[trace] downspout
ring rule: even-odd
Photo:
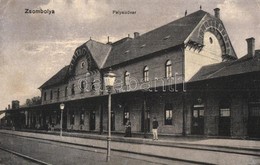
[[[182,95],[182,100],[183,106],[182,104],[183,110],[183,119],[182,134],[184,136],[186,136],[186,96],[185,81],[185,48],[184,43],[181,47],[181,50],[183,54],[183,58],[182,73],[182,84],[183,82],[182,86],[183,84]]]
[[[146,100],[146,94],[144,90],[143,94],[144,98],[143,103],[143,120],[144,134],[144,138],[147,138],[147,123],[148,125],[147,120],[147,115]]]
[[[102,99],[104,98],[100,98],[99,102],[100,101],[101,101],[100,104],[99,110],[100,114],[100,123],[99,134],[101,135],[103,132],[103,118],[104,104],[103,106],[104,101]],[[100,81],[101,79],[100,84],[100,91],[101,91],[100,95],[103,95],[103,91],[104,87],[103,83],[104,85],[103,78],[103,73],[104,72],[100,71]]]

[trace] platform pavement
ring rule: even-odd
[[[256,157],[260,157],[260,141],[249,140],[227,139],[215,139],[197,138],[164,137],[156,142],[151,139],[147,139],[136,137],[127,138],[117,135],[112,135],[112,141],[111,145],[112,151],[121,151],[133,153],[140,153],[145,155],[161,157],[162,158],[170,158],[184,160],[188,160],[196,162],[201,162],[213,164],[225,164],[225,159],[219,159],[219,157],[227,157],[227,153],[231,153],[228,157],[228,159],[237,161],[241,163],[244,161],[245,164],[252,163],[250,159],[245,159],[244,155],[251,156],[253,160]],[[64,132],[62,137],[58,136],[60,132],[43,132],[39,133],[19,131],[5,130],[0,130],[0,134],[1,133],[11,134],[21,136],[60,142],[64,143],[80,145],[106,149],[106,134],[101,135],[86,133]],[[207,151],[221,151],[216,154]],[[242,152],[242,156],[238,157],[237,154]],[[210,157],[210,159],[205,160],[204,157]],[[198,152],[194,152],[194,149],[200,151]]]

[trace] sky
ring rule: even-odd
[[[246,54],[247,50],[246,38],[253,37],[256,39],[256,48],[260,50],[260,0],[190,0],[186,1],[180,0],[76,0],[0,0],[0,106],[0,110],[5,109],[12,100],[19,100],[20,104],[24,104],[26,99],[36,96],[40,96],[40,92],[39,87],[63,67],[69,64],[76,48],[91,38],[97,41],[106,43],[109,35],[112,42],[128,36],[133,37],[134,32],[144,33],[154,29],[184,16],[186,9],[189,14],[199,10],[201,4],[203,10],[213,15],[213,9],[217,7],[220,8],[220,15],[236,52],[239,58]],[[34,9],[50,10],[54,10],[55,14],[26,14],[25,9],[36,10]],[[136,14],[122,15],[113,14],[113,10],[128,11],[136,11]]]

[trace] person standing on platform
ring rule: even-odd
[[[158,140],[158,129],[159,125],[157,119],[156,121],[156,117],[154,117],[153,120],[152,124],[153,128],[152,130],[153,134],[153,140]]]
[[[128,119],[125,126],[126,130],[125,128],[125,137],[132,137],[131,130],[131,123],[129,119]]]

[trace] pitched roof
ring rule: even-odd
[[[52,77],[42,85],[38,88],[41,89],[46,88],[46,87],[59,84],[64,82],[65,81],[66,81],[68,71],[69,65],[68,65],[64,67]]]
[[[253,72],[259,72],[260,70],[260,50],[256,50],[255,53],[255,57],[253,58],[248,55],[246,55],[239,59],[234,61],[224,62],[216,64],[204,66],[188,81],[190,82],[199,81],[201,80],[217,78],[229,76],[236,75]]]
[[[111,50],[112,46],[108,44],[104,44],[93,40],[90,40],[85,43],[87,44],[85,44],[90,52],[98,67],[98,68],[102,68]]]
[[[202,19],[208,13],[202,10],[193,13],[187,16],[174,21],[167,24],[142,35],[134,39],[125,41],[121,44],[115,45],[112,49],[110,54],[104,66],[104,68],[108,67],[124,62],[146,55],[151,54],[155,52],[170,48],[184,43],[185,39],[189,36],[194,29]]]
[[[199,32],[197,28],[201,21],[210,18],[216,18],[203,10],[199,10],[186,16],[153,30],[133,39],[128,37],[122,39],[112,44],[105,44],[92,40],[91,39],[78,48],[86,47],[88,51],[94,60],[98,68],[101,69],[106,68],[122,63],[145,56],[148,56],[154,53],[177,46],[182,44],[189,39],[197,38]],[[72,70],[73,67],[77,61],[78,54],[74,54],[71,61],[70,65],[65,67],[56,74],[39,88],[42,88],[60,83],[66,79],[68,69]],[[209,75],[209,71],[215,74],[216,71],[224,65],[228,65],[230,62],[218,64],[215,66],[210,66],[201,69],[201,72],[197,73],[197,78],[195,74],[194,80],[199,79],[203,79]]]

